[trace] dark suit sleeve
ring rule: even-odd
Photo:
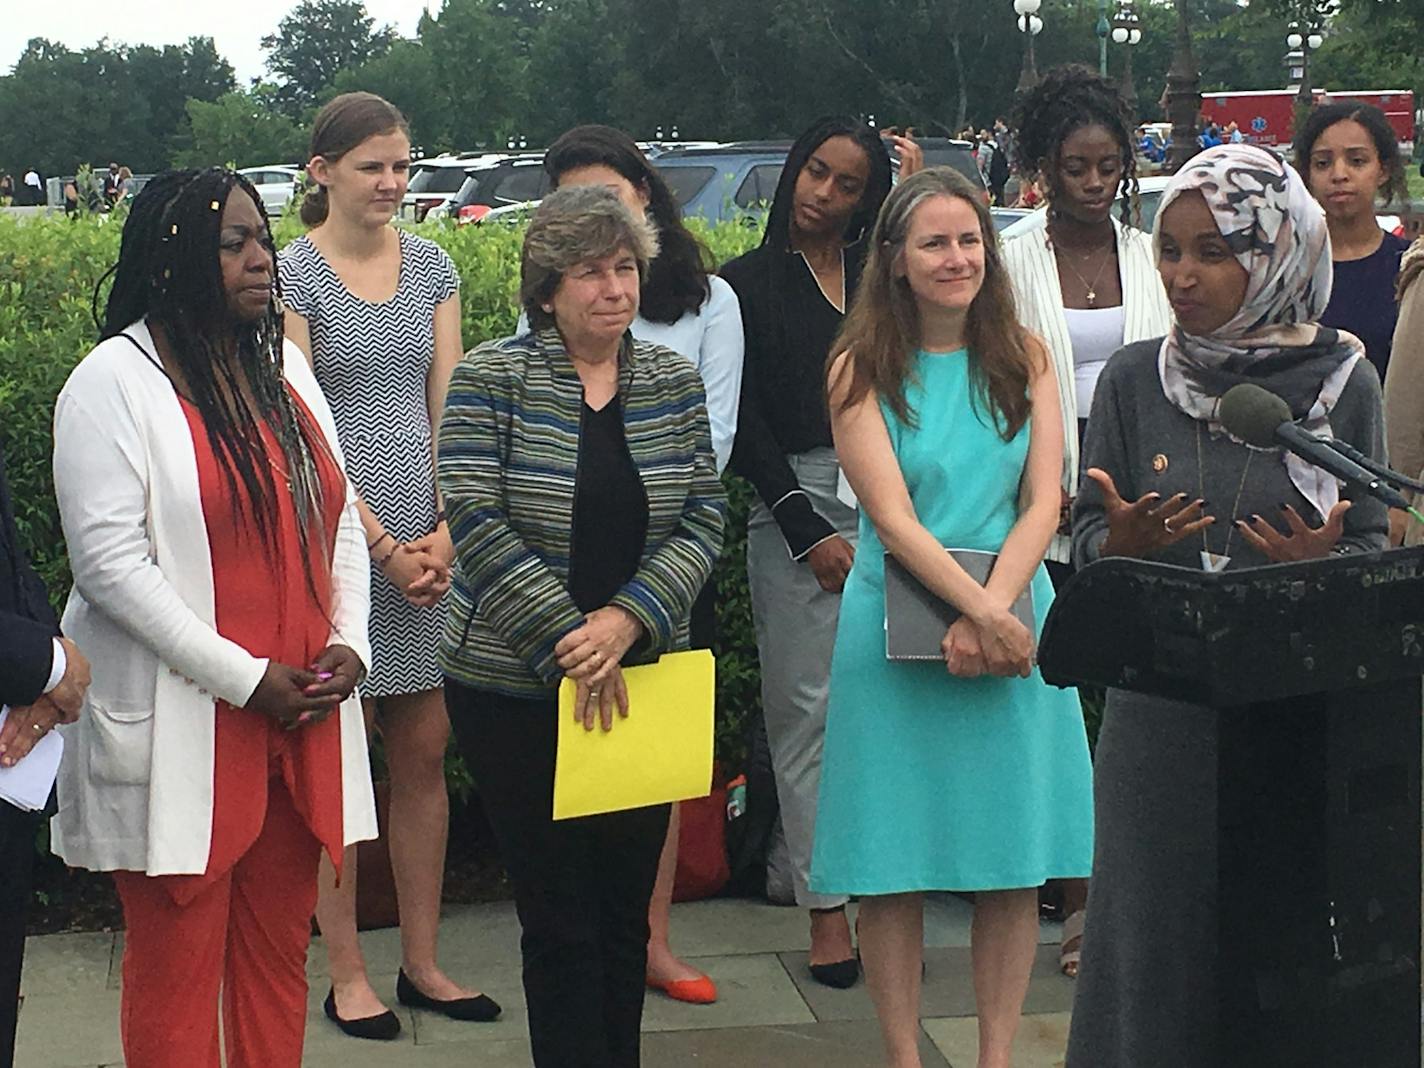
[[[52,627],[0,609],[0,703],[17,707],[31,704],[41,695],[48,680],[53,662]]]
[[[721,274],[738,295],[744,327],[745,352],[738,421],[730,465],[733,472],[750,481],[779,526],[792,558],[800,560],[817,544],[837,533],[836,528],[816,511],[798,481],[762,409],[759,374],[767,354],[762,351],[756,319],[761,315],[757,280],[743,258],[724,265]]]

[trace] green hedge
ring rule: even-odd
[[[119,217],[40,217],[23,220],[0,211],[0,431],[21,539],[59,607],[68,591],[70,579],[55,502],[51,474],[51,422],[54,400],[73,366],[94,344],[96,332],[90,310],[95,287],[117,257],[121,227]],[[734,517],[717,575],[720,605],[718,754],[733,765],[739,760],[746,716],[759,707],[758,673],[745,571],[745,519],[751,493],[746,485],[729,478]],[[519,313],[516,304],[522,229],[508,226],[458,227],[432,223],[414,229],[446,248],[460,271],[463,339],[467,347],[512,333]],[[721,263],[758,242],[759,232],[741,224],[698,229]],[[295,219],[286,218],[275,227],[278,245],[285,245],[303,232]],[[465,787],[469,781],[452,768],[452,786]]]

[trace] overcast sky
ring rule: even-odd
[[[105,0],[64,0],[60,4],[41,0],[0,0],[5,12],[0,18],[0,73],[9,73],[31,37],[45,37],[77,50],[92,45],[105,35],[113,42],[156,45],[181,44],[192,36],[212,36],[220,53],[234,66],[240,85],[264,73],[260,38],[274,31],[283,16],[294,7],[298,0],[180,0],[174,4],[156,0],[129,0],[123,4]],[[428,0],[365,0],[366,8],[379,24],[393,23],[401,34],[412,37]],[[439,0],[429,0],[432,10],[439,10]]]

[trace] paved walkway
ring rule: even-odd
[[[722,999],[713,1006],[686,1006],[650,993],[644,1018],[644,1068],[876,1068],[883,1063],[873,1009],[863,983],[849,991],[830,990],[812,982],[806,969],[807,923],[800,910],[719,900],[675,906],[672,926],[676,948],[717,980]],[[394,1044],[346,1039],[321,1014],[326,985],[317,973],[321,952],[313,951],[305,1068],[530,1068],[518,957],[518,931],[511,904],[452,907],[442,928],[442,963],[456,978],[479,985],[504,1005],[502,1020],[493,1024],[457,1023],[433,1014],[399,1009],[405,1031]],[[120,1068],[122,1060],[117,1027],[122,933],[37,936],[28,943],[16,1068]],[[976,1035],[968,949],[970,907],[957,898],[936,896],[927,905],[923,1038],[924,1068],[974,1068]],[[1062,1066],[1073,986],[1056,971],[1056,929],[1045,924],[1015,1061],[1016,1068],[1058,1068]],[[377,989],[392,993],[399,960],[397,931],[369,932],[362,938]]]

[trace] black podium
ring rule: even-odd
[[[1106,559],[1081,570],[1060,592],[1044,628],[1039,656],[1042,674],[1051,684],[1094,684],[1211,706],[1219,715],[1218,802],[1218,1064],[1226,1068],[1416,1068],[1420,1065],[1420,850],[1421,676],[1424,672],[1424,548],[1212,573],[1128,559]],[[1212,1006],[1196,1006],[1207,1027]]]

